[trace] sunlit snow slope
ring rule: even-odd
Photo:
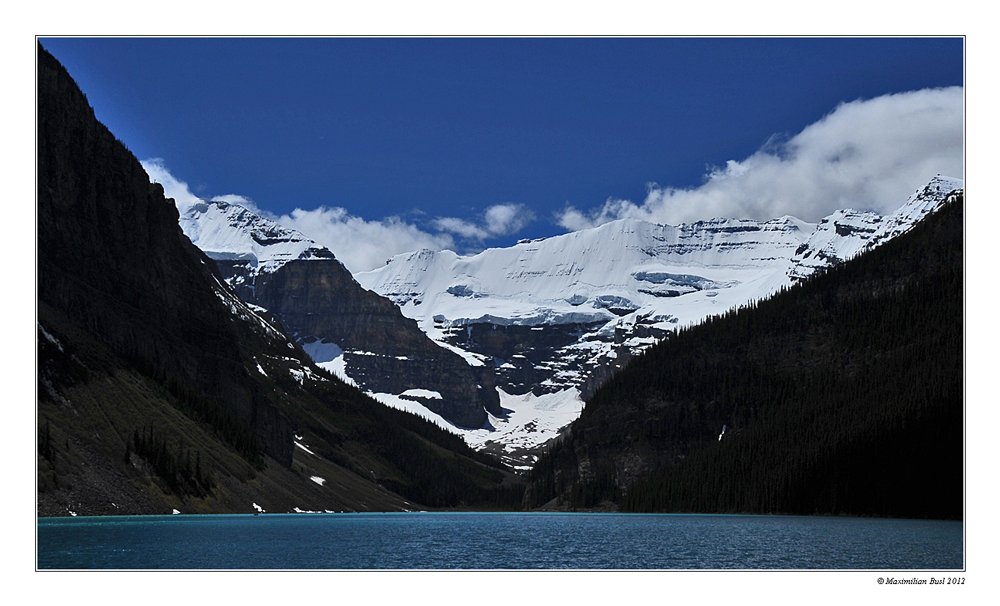
[[[948,193],[963,186],[960,180],[937,176],[890,215],[841,209],[814,225],[788,216],[768,221],[722,219],[672,226],[625,219],[589,229],[463,257],[453,252],[422,250],[393,257],[383,268],[354,275],[362,285],[395,301],[432,339],[493,360],[498,372],[497,386],[505,391],[504,406],[515,396],[538,399],[550,394],[563,394],[564,401],[587,396],[619,363],[674,331],[753,300],[764,298],[823,267],[848,259],[903,232],[938,207]],[[521,431],[496,436],[512,450],[514,443],[527,447],[549,436],[531,430],[548,423],[546,410],[538,408],[532,420],[522,419]]]
[[[217,261],[237,261],[248,262],[251,267],[258,272],[274,271],[282,265],[292,260],[333,259],[333,253],[310,240],[300,233],[283,227],[240,205],[218,200],[200,202],[192,205],[180,216],[179,223],[186,236],[211,258]]]

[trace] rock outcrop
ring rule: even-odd
[[[274,313],[301,340],[321,340],[335,343],[343,350],[347,374],[360,385],[374,392],[400,394],[408,390],[420,389],[438,392],[442,398],[420,399],[422,405],[461,427],[479,427],[487,420],[486,411],[501,415],[492,366],[471,366],[460,356],[431,341],[418,327],[415,321],[404,317],[396,305],[387,299],[361,287],[338,260],[292,260],[271,273],[259,273],[255,276],[252,301]]]

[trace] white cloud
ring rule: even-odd
[[[434,226],[441,231],[453,233],[467,239],[484,240],[490,235],[487,230],[463,219],[452,217],[439,217],[433,221]]]
[[[182,214],[192,205],[201,199],[191,192],[187,183],[174,177],[166,166],[162,158],[150,158],[140,162],[152,182],[158,183],[163,186],[166,197],[174,199],[179,212]],[[250,198],[235,194],[227,194],[210,197],[213,201],[218,200],[242,206],[252,211],[272,218],[266,211],[262,211]]]
[[[338,207],[331,208],[321,207],[314,210],[295,209],[291,214],[275,217],[276,221],[284,226],[301,232],[309,238],[330,249],[334,254],[351,272],[366,271],[382,266],[393,255],[425,248],[435,250],[454,248],[454,241],[449,234],[429,234],[395,216],[378,221],[367,221],[359,217],[350,215],[346,209]]]
[[[482,241],[488,238],[509,235],[515,233],[534,220],[534,214],[522,204],[508,204],[491,205],[484,213],[481,225],[462,219],[453,217],[441,217],[434,220],[433,224],[438,230],[456,234],[464,238]]]
[[[166,197],[173,198],[178,211],[182,214],[193,204],[199,201],[198,197],[191,193],[187,183],[176,179],[165,166],[162,158],[151,158],[140,162],[152,182],[158,183],[163,186]]]
[[[498,204],[488,208],[485,214],[486,229],[492,234],[498,236],[511,234],[515,233],[534,220],[534,214],[522,204]]]
[[[938,174],[962,178],[964,167],[963,144],[963,88],[954,87],[943,89],[927,89],[841,104],[832,112],[785,142],[773,137],[762,149],[743,161],[728,161],[725,167],[710,169],[702,186],[690,189],[651,186],[641,206],[629,201],[610,199],[601,207],[584,212],[570,206],[557,216],[557,223],[569,230],[578,230],[622,218],[635,218],[671,224],[721,217],[768,219],[788,214],[813,222],[842,207],[888,213],[899,207],[909,194]]]
[[[584,213],[571,206],[567,206],[565,210],[557,216],[557,223],[568,230],[573,231],[595,227],[602,224],[622,218],[639,216],[641,212],[638,206],[628,200],[610,199],[600,208]]]

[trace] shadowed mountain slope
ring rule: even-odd
[[[195,512],[391,510],[421,507],[489,506],[519,502],[519,487],[503,488],[513,477],[470,449],[458,438],[419,418],[384,407],[317,367],[271,316],[245,304],[222,279],[217,267],[180,232],[176,207],[148,177],[135,157],[96,119],[83,94],[56,59],[38,47],[38,403],[38,511],[40,515]]]
[[[563,442],[554,446],[532,471],[531,502],[550,507],[613,507],[625,511],[834,514],[962,519],[963,507],[963,193],[957,189],[941,207],[904,234],[867,253],[815,275],[769,299],[753,303],[675,335],[637,358],[595,393]]]

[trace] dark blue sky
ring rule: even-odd
[[[769,38],[475,39],[315,39],[47,38],[40,42],[66,66],[88,97],[98,116],[140,159],[157,157],[198,195],[242,194],[273,213],[284,214],[296,207],[338,206],[370,221],[396,214],[422,227],[439,215],[473,220],[489,206],[502,203],[525,204],[537,219],[518,233],[486,243],[500,246],[520,237],[536,237],[564,231],[549,220],[567,204],[590,209],[613,197],[641,201],[650,182],[681,188],[700,184],[708,166],[746,158],[775,134],[794,135],[846,101],[923,88],[963,85],[963,42],[960,38],[816,39]]]

